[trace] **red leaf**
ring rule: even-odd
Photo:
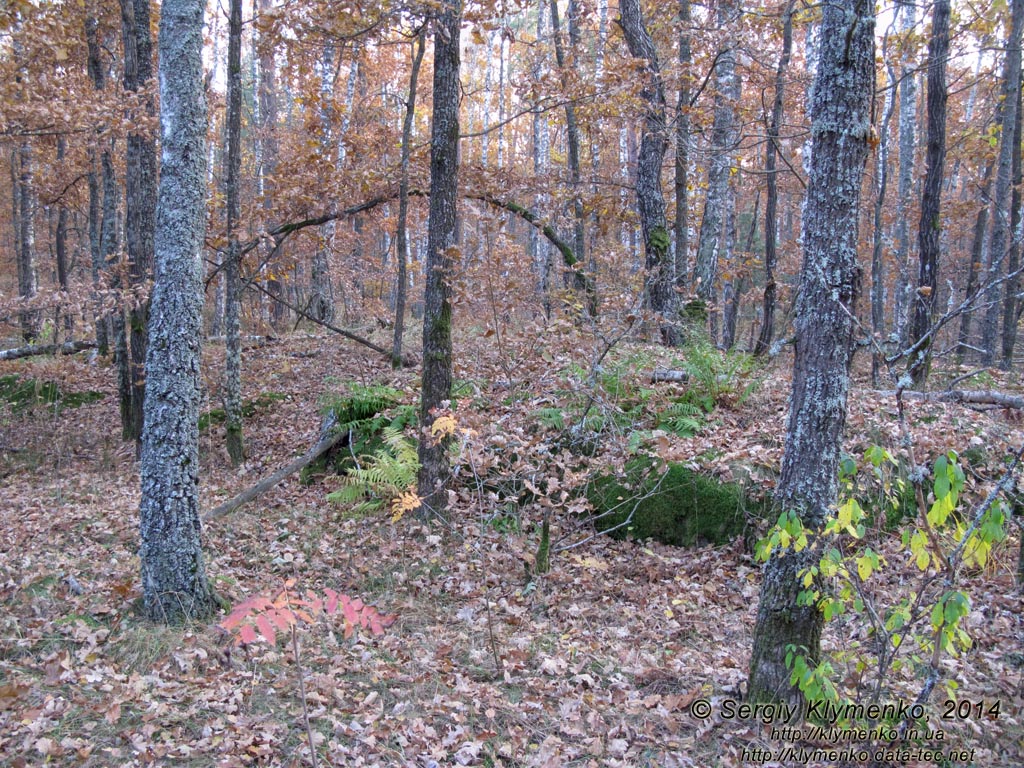
[[[257,635],[253,626],[249,624],[244,624],[239,631],[239,642],[242,644],[248,644],[256,642],[257,638]]]
[[[330,616],[337,612],[339,601],[339,595],[332,589],[328,588],[324,590],[328,598],[327,600],[325,610]]]
[[[256,624],[263,637],[269,644],[274,645],[276,641],[276,634],[273,626],[270,620],[266,614],[261,614],[256,617]]]

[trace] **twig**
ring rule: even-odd
[[[304,722],[310,749],[311,761],[313,768],[318,768],[318,763],[313,735],[309,715],[307,699],[304,680],[304,675],[301,662],[299,644],[296,627],[296,623],[291,623],[291,636],[299,684],[303,713]]]

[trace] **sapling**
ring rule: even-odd
[[[264,593],[257,594],[238,604],[219,626],[233,637],[236,644],[245,645],[264,640],[272,646],[276,644],[278,631],[289,633],[297,671],[304,722],[313,768],[319,768],[310,721],[298,633],[299,624],[313,625],[322,613],[328,616],[342,615],[344,639],[350,639],[359,627],[380,636],[398,617],[379,613],[375,607],[365,604],[360,598],[352,598],[329,588],[325,589],[323,598],[308,590],[304,595],[293,589],[296,580],[288,579],[280,590],[270,596]]]

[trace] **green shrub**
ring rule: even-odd
[[[680,464],[670,464],[664,469],[654,468],[652,459],[636,459],[626,466],[625,477],[602,476],[592,481],[587,494],[592,506],[596,528],[619,538],[654,539],[663,543],[679,546],[691,546],[703,543],[723,544],[746,532],[748,527],[748,516],[763,517],[768,504],[750,499],[738,484],[721,482],[698,473]]]

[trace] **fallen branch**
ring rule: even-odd
[[[361,336],[337,327],[312,315],[281,297],[272,293],[257,282],[249,282],[246,287],[259,291],[301,316],[342,336],[367,347],[381,354],[390,361],[392,356],[390,351]],[[411,367],[417,366],[419,362],[416,357],[410,354],[405,354],[402,361],[404,366]]]
[[[32,356],[61,354],[66,355],[73,354],[83,350],[96,348],[96,343],[87,341],[70,341],[62,344],[32,345],[0,351],[0,360],[13,360]]]
[[[323,439],[303,456],[292,461],[268,477],[252,486],[245,491],[203,515],[203,521],[211,521],[227,515],[276,485],[285,478],[307,466],[336,445],[343,438],[347,436],[347,432],[339,431]]]
[[[651,373],[651,383],[671,382],[678,383],[684,383],[688,381],[689,375],[687,371],[657,368]]]
[[[902,394],[905,398],[930,402],[952,402],[967,405],[988,405],[1013,409],[1024,409],[1024,397],[988,390],[950,390],[930,392],[924,392],[904,390]],[[896,390],[878,392],[882,396],[896,396]]]

